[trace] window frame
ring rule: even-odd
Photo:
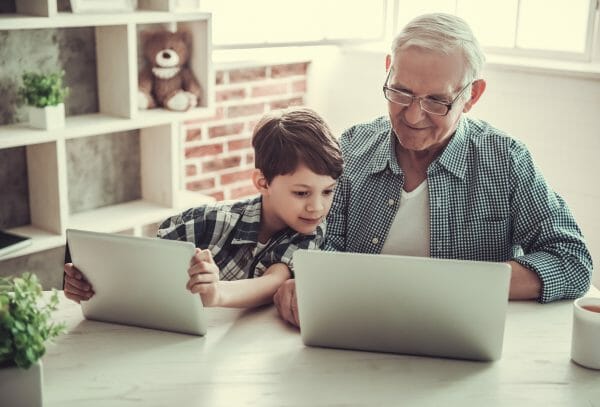
[[[588,0],[588,15],[584,51],[582,52],[575,52],[529,48],[523,48],[517,47],[518,19],[519,17],[518,12],[516,16],[515,34],[512,47],[504,47],[482,46],[483,53],[509,57],[541,59],[562,61],[581,62],[600,62],[600,0]],[[403,28],[399,26],[398,12],[401,2],[408,1],[417,1],[415,0],[393,0],[395,4],[394,7],[394,32],[398,32]],[[454,0],[454,14],[456,14],[457,7],[459,0]],[[518,7],[520,7],[521,0],[518,0]]]

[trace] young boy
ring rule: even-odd
[[[251,179],[261,196],[234,203],[216,203],[190,209],[163,222],[157,234],[160,238],[193,241],[197,248],[188,270],[189,277],[187,288],[192,293],[199,294],[205,306],[238,307],[251,307],[271,302],[273,295],[281,284],[293,275],[292,254],[298,248],[319,248],[324,238],[326,216],[331,206],[336,179],[342,174],[343,162],[339,146],[327,125],[318,114],[308,108],[297,108],[266,114],[256,126],[252,142],[255,154],[255,168]],[[77,302],[89,299],[94,291],[81,274],[70,262],[65,267],[65,296]]]

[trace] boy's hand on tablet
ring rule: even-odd
[[[299,328],[298,307],[296,298],[295,281],[294,279],[288,279],[281,285],[273,297],[273,301],[282,319]]]
[[[78,303],[88,300],[94,295],[93,289],[82,273],[71,263],[65,263],[64,268],[65,276],[63,289],[66,297]]]
[[[215,263],[209,250],[203,250],[196,248],[195,254],[192,259],[188,270],[189,278],[187,285],[187,289],[191,292],[200,295],[203,305],[209,307],[214,306],[218,306],[220,298],[219,291],[219,269]]]

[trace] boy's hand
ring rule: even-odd
[[[63,290],[66,297],[78,303],[88,300],[95,294],[90,284],[79,270],[71,263],[65,263],[64,268],[65,276]]]
[[[188,269],[189,279],[187,285],[187,289],[191,292],[200,295],[203,305],[208,307],[220,305],[219,284],[219,269],[215,263],[209,250],[203,250],[196,248],[195,254],[191,261],[190,268]]]
[[[288,279],[281,285],[273,297],[273,301],[282,319],[299,328],[298,307],[296,298],[295,279]]]

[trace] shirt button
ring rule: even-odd
[[[373,237],[372,239],[372,243],[374,244],[378,244],[379,243],[379,239],[377,237]]]
[[[388,205],[391,206],[393,206],[395,204],[395,200],[393,199],[389,199],[388,201]]]

